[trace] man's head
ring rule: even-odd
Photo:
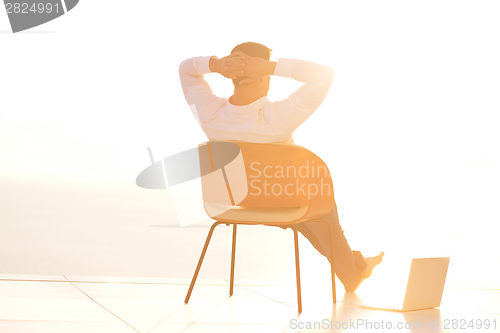
[[[261,44],[252,42],[248,42],[237,45],[231,52],[231,54],[236,53],[234,52],[240,51],[252,57],[257,57],[262,58],[266,60],[270,60],[270,57],[272,50],[265,46]]]
[[[238,45],[231,51],[231,55],[232,54],[238,51],[242,52],[248,56],[261,58],[269,61],[272,50],[265,46],[261,44],[252,42],[247,42]],[[260,79],[259,83],[260,87],[266,94],[269,89],[269,84],[270,78],[269,76]],[[240,82],[247,77],[241,77],[236,79],[233,79],[233,83],[235,86],[239,86]]]

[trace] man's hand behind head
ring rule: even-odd
[[[266,76],[273,75],[275,70],[276,62],[269,61],[262,58],[256,57],[246,56],[243,58],[235,59],[232,66],[235,68],[239,68],[238,76],[246,78],[238,84],[242,85],[246,84],[256,79]],[[235,52],[235,54],[239,52]]]
[[[262,58],[249,56],[240,51],[238,51],[221,59],[218,59],[214,57],[210,60],[210,71],[219,73],[225,77],[232,79],[245,78],[239,82],[239,85],[245,85],[256,79],[269,75],[273,75],[275,70],[276,62],[269,61]]]
[[[249,57],[241,52],[236,52],[232,54],[221,59],[214,57],[210,58],[210,69],[212,72],[216,72],[222,75],[227,78],[236,79],[243,74],[244,61]]]

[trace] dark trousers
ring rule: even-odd
[[[334,260],[335,272],[347,291],[353,291],[358,287],[362,280],[356,264],[354,256],[351,249],[348,244],[343,231],[340,225],[338,215],[336,204],[334,202],[334,206],[331,212],[320,218],[327,220],[332,227],[333,233],[333,240]],[[303,222],[296,225],[297,230],[303,234],[319,252],[330,260],[330,246],[327,226],[320,222],[309,221],[311,222]]]

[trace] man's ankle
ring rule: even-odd
[[[352,251],[358,271],[362,272],[362,271],[366,270],[367,266],[367,264],[365,260],[360,251]]]

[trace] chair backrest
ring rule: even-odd
[[[202,182],[203,199],[207,203],[232,207],[259,208],[308,207],[317,213],[326,214],[333,208],[333,185],[328,168],[320,158],[306,148],[297,145],[282,143],[265,144],[236,141],[210,141],[199,145],[200,166]]]

